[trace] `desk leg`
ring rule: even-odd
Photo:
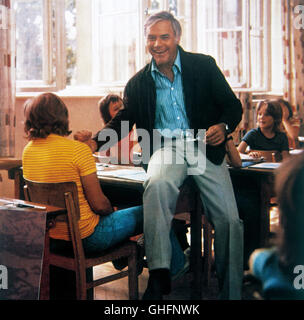
[[[15,198],[18,199],[25,200],[24,193],[24,189],[23,191],[24,185],[24,181],[22,171],[20,168],[17,168],[14,173],[14,188]]]
[[[264,248],[267,243],[267,242],[270,230],[270,206],[271,192],[271,188],[270,184],[266,181],[263,180],[261,183],[261,195],[260,216],[260,246]]]
[[[191,258],[191,264],[193,268],[192,273],[193,271],[193,280],[191,294],[191,300],[201,300],[202,282],[202,240],[201,242],[202,236],[202,221],[200,196],[198,192],[196,198],[195,209],[191,213]]]
[[[40,295],[39,299],[42,300],[49,300],[50,298],[50,273],[49,256],[50,240],[49,236],[48,231],[46,231],[45,238],[45,242],[43,258],[42,269],[41,279],[40,286]]]

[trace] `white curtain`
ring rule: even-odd
[[[0,157],[13,157],[15,154],[15,128],[16,124],[15,111],[15,63],[16,59],[15,50],[15,27],[13,9],[13,0],[0,0]]]

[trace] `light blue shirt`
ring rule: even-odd
[[[156,90],[156,109],[155,128],[161,131],[165,129],[173,130],[180,129],[184,131],[189,128],[189,124],[186,112],[184,100],[181,69],[180,55],[179,50],[172,69],[174,74],[174,78],[173,83],[163,74],[159,71],[153,59],[152,62],[151,74],[155,82]],[[172,136],[164,131],[161,134],[167,137]]]

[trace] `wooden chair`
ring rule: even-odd
[[[209,289],[211,278],[211,270],[213,262],[212,251],[213,231],[213,227],[208,221],[204,213],[204,209],[200,197],[200,193],[191,177],[188,177],[181,187],[176,207],[176,212],[174,218],[180,220],[184,220],[190,227],[191,246],[190,264],[190,268],[193,273],[193,281],[191,297],[193,299],[201,299],[201,289],[202,281]],[[203,231],[204,268],[202,264],[202,229]]]
[[[66,208],[66,214],[57,217],[56,220],[67,220],[72,246],[72,252],[51,252],[50,247],[49,227],[47,229],[45,239],[45,245],[40,294],[40,299],[49,299],[50,295],[50,264],[64,269],[75,271],[76,276],[76,298],[82,300],[87,299],[87,290],[105,283],[128,276],[129,284],[129,299],[134,300],[138,299],[137,253],[137,246],[135,241],[128,240],[119,245],[94,255],[86,255],[84,251],[78,225],[78,221],[80,217],[77,186],[74,182],[52,183],[43,183],[26,180],[24,189],[26,201],[29,201]],[[124,271],[102,278],[88,282],[86,278],[86,269],[123,257],[128,257],[128,270]]]

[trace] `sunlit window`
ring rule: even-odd
[[[93,81],[95,84],[101,83],[113,85],[126,82],[140,67],[140,40],[141,33],[139,21],[140,15],[140,0],[96,0],[93,9],[94,15],[93,17],[94,27],[92,31],[94,59],[94,67],[92,71]]]
[[[30,91],[37,90],[55,90],[62,89],[65,85],[65,76],[61,76],[63,71],[65,75],[65,53],[64,21],[62,13],[64,9],[63,2],[59,0],[52,0],[48,1],[40,0],[20,0],[15,1],[16,23],[16,73],[17,87]]]
[[[17,49],[17,88],[23,90],[60,90],[69,87],[87,87],[100,92],[110,90],[122,91],[127,81],[149,61],[150,57],[145,48],[145,41],[143,33],[143,25],[147,16],[161,10],[168,10],[178,18],[182,26],[181,45],[185,50],[204,53],[213,56],[230,84],[235,89],[241,88],[259,92],[272,91],[281,92],[283,75],[280,1],[274,0],[133,0],[15,0],[16,14]]]

